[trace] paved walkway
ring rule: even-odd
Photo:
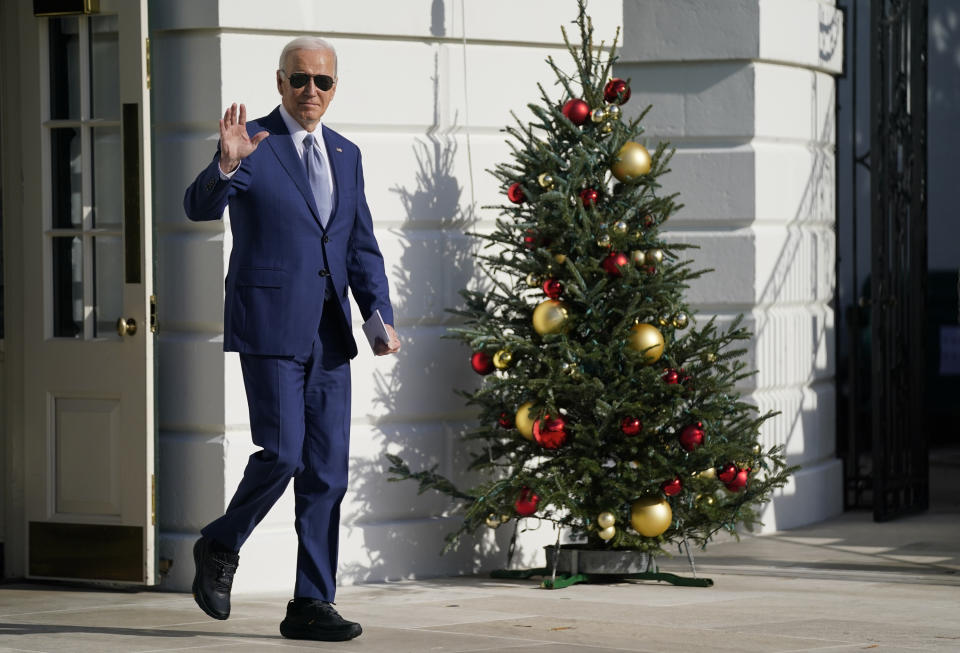
[[[0,585],[0,650],[61,653],[191,651],[236,653],[293,650],[346,650],[358,652],[498,651],[546,653],[624,651],[960,651],[960,510],[951,506],[918,516],[876,525],[866,513],[849,513],[836,520],[801,529],[718,544],[698,556],[698,572],[716,581],[712,588],[675,587],[663,584],[632,582],[543,590],[533,581],[505,581],[471,577],[346,587],[339,592],[338,607],[346,617],[360,621],[366,632],[355,641],[337,644],[296,642],[280,638],[277,627],[283,616],[286,597],[260,596],[235,600],[231,618],[224,623],[205,618],[188,595],[153,592],[123,592],[38,584]],[[661,569],[688,573],[686,561],[682,558],[661,563]]]

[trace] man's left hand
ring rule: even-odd
[[[375,348],[375,354],[379,356],[396,353],[400,351],[401,347],[400,341],[392,325],[388,324],[385,324],[386,331],[390,337],[390,341],[388,343],[384,343],[377,338]]]

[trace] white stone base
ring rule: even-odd
[[[793,475],[787,485],[776,492],[773,499],[764,509],[761,519],[764,523],[759,532],[765,533],[795,528],[834,517],[843,512],[843,467],[840,459],[830,459],[817,463],[806,465]]]

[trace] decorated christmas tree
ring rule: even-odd
[[[636,550],[654,554],[672,543],[692,541],[704,546],[718,531],[752,526],[760,506],[789,476],[780,447],[763,450],[758,443],[760,427],[772,414],[761,415],[738,395],[735,384],[747,376],[742,344],[752,336],[738,321],[722,329],[714,319],[695,321],[683,295],[689,281],[703,274],[685,257],[690,247],[663,240],[659,227],[678,210],[677,196],[660,193],[660,177],[667,173],[672,151],[662,143],[651,152],[639,142],[647,109],[627,120],[622,108],[631,98],[630,81],[611,77],[617,44],[596,47],[584,0],[580,0],[580,43],[574,47],[562,30],[576,69],[569,75],[549,57],[563,96],[558,103],[540,86],[541,102],[528,105],[534,118],[505,129],[514,156],[494,170],[506,198],[492,232],[473,235],[483,243],[477,256],[487,278],[479,287],[461,291],[465,304],[454,310],[463,320],[450,334],[470,346],[472,369],[484,377],[477,390],[461,394],[479,410],[479,426],[463,435],[472,456],[469,466],[482,480],[474,488],[462,489],[433,470],[412,471],[400,456],[390,455],[392,480],[416,479],[422,491],[434,489],[449,495],[463,515],[462,527],[448,536],[447,548],[455,546],[463,533],[530,518],[550,521],[590,548]]]

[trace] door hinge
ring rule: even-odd
[[[151,523],[154,527],[156,524],[156,479],[155,474],[151,474]]]
[[[150,295],[150,314],[149,319],[150,331],[155,334],[158,332],[157,311],[157,302],[156,295]]]
[[[150,38],[146,36],[145,41],[145,52],[146,74],[146,86],[147,90],[151,90],[151,55]]]

